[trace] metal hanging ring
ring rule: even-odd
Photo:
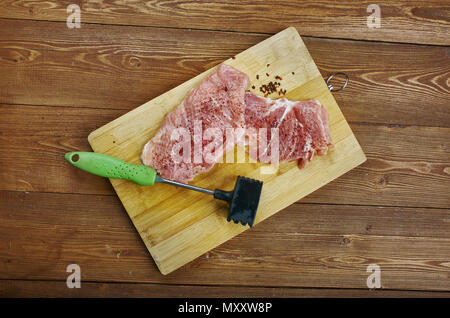
[[[326,82],[326,83],[328,87],[331,92],[337,92],[343,90],[347,85],[349,81],[349,77],[347,73],[343,72],[336,72],[329,76]],[[343,75],[345,78],[345,83],[340,87],[336,89],[333,86],[330,82],[336,75]]]

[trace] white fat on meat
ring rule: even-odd
[[[325,154],[331,141],[328,124],[328,113],[325,107],[315,100],[303,101],[293,101],[283,98],[273,100],[269,98],[260,97],[253,93],[247,92],[245,96],[246,110],[245,116],[247,127],[262,128],[270,129],[273,128],[278,128],[279,144],[279,153],[278,157],[280,162],[298,160],[301,168],[317,154],[320,155]],[[252,159],[264,162],[265,160],[261,156],[267,157],[267,153],[270,153],[270,148],[271,144],[269,139],[264,150],[257,157]]]

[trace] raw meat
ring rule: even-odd
[[[181,104],[175,110],[168,114],[157,133],[145,146],[141,157],[144,164],[152,167],[164,178],[182,182],[190,181],[197,175],[211,169],[218,160],[222,158],[223,154],[234,147],[235,142],[226,137],[226,129],[245,128],[245,112],[244,95],[249,83],[248,75],[222,63],[214,73],[207,77],[197,88],[193,89]],[[203,134],[209,129],[214,132],[210,140],[205,140]],[[180,142],[182,135],[188,134],[188,140],[184,140],[185,144]],[[211,144],[216,151],[211,151]],[[209,155],[206,159],[207,151]]]
[[[271,131],[271,128],[278,128],[278,134],[279,140],[278,145],[279,153],[278,158],[279,162],[299,160],[299,168],[304,167],[306,163],[312,159],[315,154],[322,155],[326,154],[328,147],[331,143],[328,124],[329,119],[327,110],[317,100],[301,101],[292,101],[282,98],[276,100],[260,97],[248,91],[245,95],[246,108],[245,112],[246,128],[264,128],[268,129],[266,135],[257,135],[258,145],[267,145],[266,147],[258,148],[257,157],[250,152],[250,156],[255,160],[266,163],[273,162],[273,146],[271,142],[274,136]],[[266,141],[262,140],[262,137],[267,137]]]

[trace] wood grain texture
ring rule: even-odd
[[[411,290],[450,290],[448,269],[449,209],[449,129],[416,126],[450,127],[449,90],[449,49],[444,47],[304,37],[304,41],[324,78],[336,71],[348,71],[351,84],[343,91],[334,95],[369,158],[366,163],[260,224],[244,235],[245,245],[232,240],[166,278],[159,274],[108,181],[68,168],[61,159],[64,152],[72,150],[91,150],[85,138],[89,132],[264,39],[287,26],[296,25],[301,35],[417,43],[448,44],[448,4],[442,1],[381,1],[382,29],[369,30],[365,26],[368,2],[297,2],[297,6],[257,2],[243,9],[244,2],[203,7],[198,3],[151,1],[144,4],[101,0],[82,4],[82,28],[70,30],[65,25],[67,5],[78,1],[47,1],[8,0],[0,2],[0,75],[0,111],[0,185],[0,216],[0,296],[9,296],[70,296],[141,297],[162,295],[184,297],[209,295],[220,297],[250,293],[261,296],[351,296],[404,295],[408,297],[437,295],[441,292],[393,291],[366,291],[365,264],[381,262],[383,288],[403,288]],[[83,270],[83,287],[81,291],[67,289],[65,267],[71,263],[80,263]],[[268,19],[261,22],[265,6],[270,6]],[[283,265],[274,264],[279,254],[283,254]],[[203,30],[175,29],[186,27],[209,29]]]
[[[59,298],[63,297],[78,298],[149,298],[198,298],[242,298],[293,297],[316,298],[327,297],[338,298],[363,298],[395,298],[399,297],[418,298],[450,298],[450,293],[443,292],[386,290],[340,289],[331,289],[267,287],[216,286],[169,285],[136,283],[100,283],[82,282],[82,289],[68,289],[65,281],[34,281],[12,280],[2,280],[0,284],[0,297],[6,298],[19,297],[23,298],[34,297],[40,297]]]
[[[85,25],[80,29],[67,29],[64,23],[0,20],[0,72],[9,76],[0,77],[0,102],[14,104],[91,107],[130,110],[180,84],[268,37],[264,35],[138,27]],[[450,61],[448,47],[396,44],[384,44],[367,42],[305,38],[305,43],[324,78],[337,71],[347,71],[350,77],[350,84],[345,90],[334,95],[349,122],[360,122],[436,126],[450,127],[449,89]]]
[[[362,165],[303,199],[304,202],[318,203],[355,204],[432,207],[445,208],[450,207],[449,181],[450,153],[449,128],[407,126],[392,126],[357,124],[350,125],[369,159]],[[65,152],[78,150],[91,151],[86,138],[90,131],[109,122],[123,114],[123,110],[99,110],[86,108],[0,105],[0,165],[1,189],[8,190],[96,194],[114,195],[113,189],[107,180],[89,174],[71,167],[63,158]]]
[[[306,204],[295,204],[224,244],[202,257],[167,276],[160,275],[117,197],[106,196],[0,191],[0,229],[2,245],[0,251],[0,279],[11,279],[66,280],[66,266],[73,263],[80,264],[83,282],[142,282],[168,284],[196,284],[266,286],[366,288],[366,266],[373,263],[380,264],[382,271],[382,287],[386,289],[427,290],[449,290],[449,277],[450,210],[408,208]]]
[[[232,2],[216,0],[207,2],[165,1],[115,1],[111,0],[85,1],[52,0],[41,3],[30,0],[7,0],[0,3],[1,18],[66,21],[68,14],[66,9],[69,4],[78,3],[81,7],[81,23],[92,23],[171,27],[250,32],[275,33],[290,26],[295,26],[302,35],[321,37],[344,38],[400,42],[435,44],[449,44],[448,35],[450,31],[450,6],[446,0],[421,1],[413,0],[405,1],[397,0],[393,1],[383,0],[376,2],[381,11],[381,28],[369,29],[366,21],[372,11],[367,12],[368,5],[374,3],[370,1],[340,1],[338,5],[333,0],[311,1],[281,0],[274,3],[261,0],[247,0]]]
[[[450,180],[449,176],[450,172],[450,129],[446,128],[402,126],[388,126],[352,125],[354,131],[361,143],[369,159],[367,163],[349,173],[346,182],[343,178],[333,181],[332,185],[323,188],[304,199],[305,202],[328,202],[326,198],[338,196],[346,202],[350,202],[346,197],[353,197],[358,192],[358,199],[351,202],[356,204],[365,204],[402,206],[435,207],[450,208]]]

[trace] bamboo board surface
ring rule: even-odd
[[[217,164],[210,172],[197,176],[191,184],[208,188],[232,189],[237,175],[242,175],[264,181],[260,204],[255,223],[256,224],[295,202],[365,161],[366,157],[347,123],[302,40],[295,28],[289,28],[250,48],[224,62],[250,75],[251,85],[258,86],[274,79],[275,74],[282,77],[282,88],[287,90],[287,98],[295,100],[317,99],[326,107],[330,115],[330,131],[334,147],[326,156],[314,158],[304,169],[298,170],[296,162],[282,163],[275,174],[262,174],[258,163]],[[127,181],[111,179],[111,183],[161,272],[166,275],[235,236],[248,228],[226,221],[228,208],[224,203],[216,201],[210,196],[162,184],[158,184],[152,187],[142,187]],[[88,139],[94,151],[111,155],[132,163],[139,164],[141,151],[144,145],[155,133],[166,115],[181,103],[189,91],[215,70],[213,68],[205,72],[98,129],[91,133]]]

